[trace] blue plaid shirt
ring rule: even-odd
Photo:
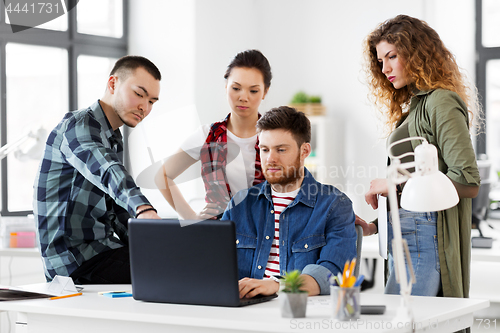
[[[98,101],[88,108],[68,113],[50,134],[47,140],[45,150],[34,185],[34,214],[38,228],[37,237],[43,260],[46,278],[50,282],[55,275],[68,276],[85,261],[105,251],[122,247],[128,244],[127,220],[134,215],[138,206],[150,203],[142,194],[123,164],[123,140],[119,129],[114,132]]]

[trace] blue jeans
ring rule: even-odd
[[[437,212],[411,212],[401,208],[399,210],[401,226],[402,236],[407,241],[412,263],[416,278],[416,282],[412,287],[411,295],[426,296],[437,296],[441,286],[440,267],[437,238]],[[389,256],[389,278],[385,290],[386,294],[400,294],[400,285],[396,280],[396,276],[394,262],[392,254],[392,241],[394,237],[392,226],[392,219],[389,212],[388,242]],[[407,273],[408,279],[410,278],[408,268]]]

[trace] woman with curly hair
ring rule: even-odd
[[[452,53],[445,47],[438,34],[422,20],[403,15],[400,15],[379,25],[365,40],[366,69],[372,99],[376,105],[385,111],[387,128],[389,133],[388,145],[403,138],[421,136],[438,148],[439,169],[451,179],[460,197],[458,205],[444,211],[420,213],[407,211],[399,207],[402,233],[408,244],[417,280],[412,289],[412,295],[456,297],[468,297],[470,276],[471,220],[471,199],[478,194],[480,179],[469,131],[473,116],[480,111],[475,90],[470,88],[459,68]],[[387,196],[388,191],[386,179],[373,179],[364,200],[374,208],[378,208],[377,195]],[[392,227],[389,227],[389,276],[385,291],[389,294],[399,294],[393,262],[391,242],[393,237]],[[391,152],[394,156],[413,151],[420,141],[407,141],[392,148]],[[377,233],[377,220],[369,224],[358,219],[357,223],[362,225],[365,235]],[[411,156],[403,159],[402,163],[414,160]],[[391,226],[390,214],[388,220]]]

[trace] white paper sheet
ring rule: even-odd
[[[378,198],[378,226],[379,248],[379,253],[385,260],[388,257],[387,252],[388,241],[387,228],[387,198],[383,196],[379,195]]]
[[[74,284],[73,280],[69,277],[67,277],[56,275],[51,283],[41,283],[26,285],[19,287],[7,287],[12,290],[16,290],[32,292],[45,294],[53,296],[63,296],[79,292],[82,288],[77,288]]]

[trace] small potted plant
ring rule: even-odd
[[[307,291],[300,290],[303,284],[303,280],[301,276],[301,271],[295,270],[290,272],[286,272],[282,284],[283,282],[284,287],[281,291],[280,300],[281,298],[281,309],[282,317],[289,318],[301,318],[305,317],[306,310],[307,304],[307,299],[308,295]]]
[[[290,106],[293,107],[299,111],[303,112],[307,115],[314,116],[324,115],[326,112],[326,108],[321,104],[322,102],[321,96],[317,95],[311,96],[307,94],[303,91],[298,91],[293,97],[290,103]]]
[[[304,92],[302,91],[298,91],[293,97],[291,101],[292,104],[304,104],[309,102],[309,96]]]

